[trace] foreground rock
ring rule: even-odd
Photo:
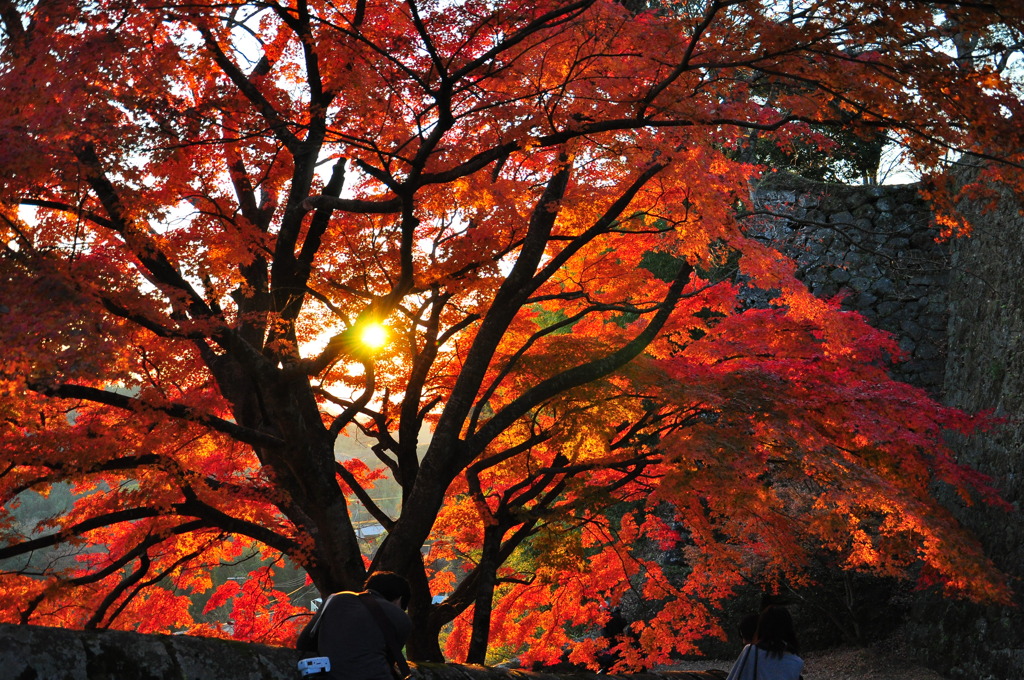
[[[118,631],[82,631],[43,627],[0,624],[0,677],[13,680],[295,680],[299,677],[295,666],[301,655],[294,650],[232,641],[184,636],[147,635]],[[540,673],[450,664],[413,664],[413,680],[558,680],[569,677],[579,680],[596,680],[617,677],[592,673],[562,674]],[[720,680],[726,676],[718,671],[668,671],[628,676],[634,680]]]

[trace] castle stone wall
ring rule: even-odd
[[[936,242],[934,230],[929,228],[930,212],[913,185],[863,187],[820,183],[793,176],[774,174],[757,183],[752,192],[753,214],[748,220],[749,233],[774,245],[798,263],[797,275],[819,297],[843,296],[844,307],[864,314],[874,326],[893,333],[908,358],[894,368],[894,377],[940,395],[944,382],[950,258],[949,245]]]
[[[957,680],[1007,680],[1024,676],[1024,485],[1024,274],[1024,220],[1021,199],[1006,191],[996,207],[964,204],[961,208],[974,225],[974,235],[939,244],[929,224],[931,213],[912,186],[852,187],[823,184],[783,175],[770,175],[752,191],[755,215],[751,219],[751,233],[772,243],[798,262],[798,275],[818,296],[845,295],[844,307],[864,313],[875,326],[894,333],[909,359],[893,371],[896,378],[923,388],[947,404],[971,413],[990,412],[1002,421],[989,432],[951,439],[960,461],[986,474],[1013,509],[1007,510],[976,504],[967,508],[950,494],[947,503],[963,524],[974,532],[1015,590],[1013,606],[978,605],[927,594],[913,596],[909,619],[899,633],[919,659]],[[975,170],[964,168],[964,180]]]
[[[929,661],[957,680],[1006,680],[1024,677],[1024,514],[1020,511],[1024,496],[1024,276],[1024,220],[1021,200],[1004,190],[1001,202],[988,211],[975,204],[961,206],[974,225],[973,236],[953,241],[949,293],[948,357],[945,380],[945,403],[972,412],[989,412],[1002,421],[989,431],[954,443],[961,461],[991,476],[993,484],[1013,509],[1007,510],[977,504],[971,507],[950,503],[961,522],[979,538],[996,565],[1007,574],[1015,591],[1013,606],[985,606],[934,599],[920,602],[908,627],[912,645],[924,651]]]

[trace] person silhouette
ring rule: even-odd
[[[791,615],[785,608],[777,606],[769,606],[762,611],[757,620],[757,626],[751,643],[746,644],[727,676],[727,680],[799,680],[805,663],[799,656],[799,647]]]
[[[405,611],[410,597],[410,587],[406,579],[392,572],[379,571],[371,573],[364,583],[364,592],[344,591],[332,594],[324,602],[318,615],[307,627],[320,656],[300,662],[300,671],[304,677],[314,677],[335,680],[398,680],[409,675],[409,669],[401,650],[412,631],[413,623]]]

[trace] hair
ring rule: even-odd
[[[758,622],[760,617],[758,613],[752,613],[743,617],[739,623],[737,629],[744,644],[748,644],[754,641],[757,632]]]
[[[373,590],[389,601],[398,600],[403,609],[407,608],[411,593],[411,589],[407,579],[393,572],[387,571],[375,571],[368,576],[364,584],[364,590]]]
[[[762,611],[758,620],[757,629],[754,640],[758,647],[767,651],[770,655],[780,657],[785,653],[799,654],[799,648],[791,615],[785,608],[777,606],[769,606]]]

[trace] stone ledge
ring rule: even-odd
[[[0,624],[0,676],[12,680],[299,680],[296,663],[303,656],[295,650],[218,639],[168,635],[149,635],[120,631],[83,631],[27,625]],[[571,674],[536,672],[466,665],[425,663],[412,665],[412,680],[613,680],[619,677],[634,680],[723,680],[726,675],[720,671],[666,671],[617,676],[583,672]]]

